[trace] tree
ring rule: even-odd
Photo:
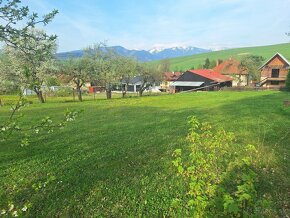
[[[141,83],[139,91],[139,95],[142,96],[144,91],[155,84],[155,83],[160,81],[162,76],[162,73],[154,66],[147,64],[139,64],[137,68],[138,72],[139,75],[141,79]]]
[[[122,97],[125,97],[127,92],[128,84],[129,86],[130,81],[136,74],[137,63],[136,60],[130,57],[120,56],[118,56],[117,59],[117,73],[119,76],[121,84],[122,93]]]
[[[3,93],[15,93],[19,90],[20,86],[20,83],[19,78],[14,75],[14,72],[12,64],[9,57],[5,54],[3,53],[0,57],[0,92]]]
[[[79,101],[82,101],[82,88],[85,84],[86,81],[89,81],[94,70],[93,67],[91,60],[91,59],[86,55],[80,58],[72,58],[61,63],[60,72],[62,74],[69,79],[67,81],[71,81],[75,86]]]
[[[286,79],[286,90],[289,91],[290,91],[290,71],[289,69]]]
[[[205,63],[203,66],[204,69],[209,69],[210,67],[210,62],[209,58],[206,58]]]
[[[53,10],[50,14],[45,15],[40,20],[37,13],[30,13],[28,6],[21,6],[21,0],[8,0],[6,1],[0,0],[0,41],[5,43],[9,49],[13,48],[10,51],[18,56],[22,56],[22,59],[26,59],[26,63],[22,66],[23,68],[23,72],[31,77],[34,88],[41,102],[44,102],[44,99],[42,95],[42,91],[38,88],[41,86],[39,78],[35,79],[36,73],[35,69],[40,67],[36,62],[43,61],[49,55],[48,51],[51,51],[53,46],[55,45],[56,35],[47,35],[45,31],[35,31],[36,24],[40,24],[47,25],[51,21],[58,12],[57,10]],[[18,25],[21,23],[23,25]]]
[[[38,14],[34,12],[30,13],[28,6],[21,6],[21,0],[6,0],[4,3],[4,0],[0,0],[0,41],[4,42],[7,46],[19,49],[24,52],[30,49],[35,49],[31,47],[27,48],[25,41],[28,40],[34,39],[34,41],[52,40],[52,41],[56,39],[57,35],[48,35],[44,32],[41,34],[35,35],[30,30],[35,28],[36,25],[39,24],[47,25],[55,16],[58,12],[56,9],[40,18]],[[18,25],[21,23],[23,25]]]
[[[211,60],[209,65],[209,69],[214,69],[212,68],[216,67],[217,63],[215,60]]]
[[[14,58],[22,57],[16,60],[20,62],[29,59],[31,62],[22,66],[17,64],[11,67],[4,64],[7,70],[11,72],[15,72],[15,66],[21,68],[26,77],[33,77],[35,68],[40,67],[36,63],[39,61],[43,62],[50,53],[45,53],[51,50],[53,43],[42,44],[42,42],[54,42],[57,36],[53,35],[49,36],[43,31],[39,31],[37,35],[34,31],[36,25],[41,23],[45,25],[51,21],[58,12],[55,10],[39,19],[37,13],[30,13],[28,6],[21,6],[21,0],[5,0],[7,1],[0,0],[0,42],[5,43],[10,53],[11,54],[15,54]],[[48,134],[56,128],[61,128],[66,125],[66,123],[75,119],[79,112],[75,111],[73,112],[67,111],[64,120],[55,124],[48,116],[35,125],[28,126],[23,126],[18,121],[19,117],[15,119],[15,116],[19,110],[28,104],[20,91],[19,98],[15,105],[11,106],[11,113],[8,119],[0,124],[0,141],[5,140],[12,134],[17,132],[21,136],[17,138],[22,138],[21,143],[22,146],[28,145],[29,141],[28,137],[32,134],[36,134],[40,131],[47,131]],[[1,71],[0,77],[8,76],[1,73],[4,71]],[[23,58],[23,54],[27,55],[27,57]],[[32,66],[34,68],[28,68]],[[13,74],[7,74],[11,76]],[[12,61],[11,63],[16,63]]]
[[[159,66],[158,66],[160,71],[164,73],[165,72],[170,72],[170,69],[171,63],[169,59],[163,59],[165,60],[161,60]]]
[[[260,72],[259,68],[262,64],[264,60],[264,59],[262,56],[250,55],[248,56],[243,57],[239,66],[240,70],[243,71],[247,71],[249,74],[250,79],[255,80],[259,80],[260,78]]]
[[[113,86],[117,84],[120,84],[120,74],[118,74],[118,65],[120,62],[120,56],[113,50],[108,48],[105,43],[100,43],[96,45],[88,48],[89,52],[91,55],[93,61],[94,75],[96,77],[100,80],[105,84],[106,95],[107,99],[111,99],[112,98],[112,94]]]
[[[43,95],[43,91],[42,87],[45,83],[45,80],[54,72],[55,68],[54,59],[54,55],[56,51],[56,43],[55,39],[51,39],[49,38],[36,41],[36,39],[39,40],[39,36],[44,34],[42,30],[31,29],[28,31],[31,36],[36,36],[31,38],[23,40],[21,44],[20,42],[21,49],[13,47],[6,46],[5,52],[9,58],[11,63],[14,67],[14,71],[10,72],[14,75],[23,78],[19,80],[21,82],[21,86],[27,88],[34,90],[37,95],[40,102],[43,103],[45,102]]]
[[[203,69],[203,65],[201,64],[199,64],[197,69]]]

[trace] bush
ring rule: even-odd
[[[181,178],[182,184],[186,190],[185,194],[181,194],[173,200],[172,204],[175,210],[182,210],[182,214],[186,213],[196,217],[247,217],[251,216],[264,217],[263,213],[270,201],[258,198],[256,187],[258,180],[254,163],[257,150],[253,145],[241,146],[237,149],[234,135],[222,129],[214,130],[209,123],[200,123],[195,117],[191,117],[189,122],[191,126],[187,139],[189,143],[189,155],[184,155],[184,152],[180,149],[175,150],[174,155],[175,159],[173,163],[177,170],[177,175]]]
[[[50,92],[50,96],[61,97],[66,97],[73,96],[73,89],[69,87],[65,88],[67,87],[63,88],[65,87],[62,87],[56,91]]]

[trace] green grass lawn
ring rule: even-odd
[[[285,56],[290,61],[290,43],[285,43],[283,44],[272,45],[266,46],[248,47],[242,48],[237,48],[218,51],[194,55],[183,57],[174,58],[170,59],[171,66],[170,67],[172,71],[183,71],[194,68],[197,69],[200,64],[204,64],[206,58],[209,58],[211,60],[216,60],[220,59],[225,60],[231,57],[235,57],[238,61],[246,55],[254,55],[263,56],[266,60],[270,58],[278,52]],[[155,61],[151,63],[156,63]]]
[[[23,214],[28,217],[63,217],[67,216],[82,217],[153,217],[172,216],[171,202],[176,196],[180,187],[176,186],[176,171],[172,165],[172,153],[177,148],[184,148],[187,144],[185,140],[188,131],[187,116],[196,115],[200,121],[207,121],[218,127],[234,132],[237,138],[237,143],[255,145],[260,153],[259,164],[262,170],[260,185],[258,189],[273,196],[275,216],[282,216],[289,211],[290,169],[289,151],[290,141],[290,107],[283,106],[283,100],[290,99],[289,93],[269,91],[251,91],[247,92],[201,92],[182,94],[106,100],[88,100],[81,103],[77,102],[67,102],[60,98],[56,100],[50,99],[44,104],[34,103],[22,111],[24,115],[23,122],[25,126],[36,122],[46,116],[50,116],[54,119],[59,119],[67,108],[72,109],[83,109],[84,113],[73,122],[63,129],[50,134],[41,134],[33,138],[31,144],[26,147],[21,147],[16,137],[6,142],[0,142],[0,209],[7,208],[9,203],[13,203],[16,208],[22,208],[24,204],[31,204],[28,210]],[[5,106],[0,109],[0,123],[8,115],[9,107]]]

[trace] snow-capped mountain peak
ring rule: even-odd
[[[167,48],[163,46],[157,46],[149,50],[130,50],[120,46],[111,46],[113,47],[108,47],[110,48],[120,55],[127,56],[132,56],[136,58],[138,60],[143,62],[150,61],[172,58],[197,54],[208,52],[210,52],[213,50],[199,48],[190,46],[178,46]],[[58,58],[63,59],[70,57],[80,57],[83,55],[83,51],[79,50],[76,51],[59,53],[57,55]]]
[[[151,49],[147,51],[150,52],[152,54],[160,52],[166,49],[165,47],[154,47]]]

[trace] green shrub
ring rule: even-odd
[[[73,96],[73,89],[69,87],[65,88],[60,88],[59,90],[52,92],[51,93],[52,96],[61,97],[66,97]]]
[[[289,91],[290,91],[290,70],[289,70],[287,75],[286,82],[286,90]]]
[[[189,156],[180,149],[175,150],[174,154],[175,160],[172,162],[177,169],[178,175],[186,189],[186,194],[173,200],[173,206],[176,211],[183,209],[183,215],[185,207],[186,213],[195,217],[238,217],[263,216],[263,211],[269,202],[265,200],[258,199],[256,187],[258,179],[254,165],[255,158],[257,151],[253,145],[241,146],[239,150],[236,145],[234,135],[222,129],[215,129],[208,123],[200,123],[195,117],[191,117],[189,122],[191,126],[188,136],[189,148]],[[233,150],[238,151],[240,152],[233,152]]]

